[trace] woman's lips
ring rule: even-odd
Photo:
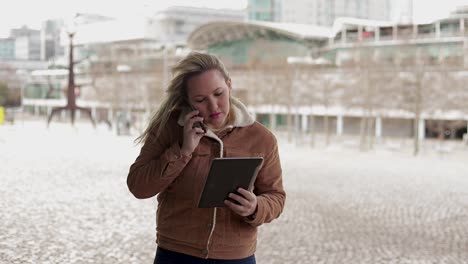
[[[214,114],[210,114],[210,118],[216,119],[220,117],[221,113],[212,113]]]

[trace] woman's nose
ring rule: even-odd
[[[216,110],[217,103],[216,105],[216,100],[211,99],[209,100],[208,101],[208,109],[211,113],[212,112]]]

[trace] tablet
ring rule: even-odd
[[[224,200],[228,198],[228,193],[235,192],[240,187],[251,191],[257,175],[263,161],[263,157],[236,157],[232,158],[216,158],[212,160],[211,166],[198,205],[199,208],[226,207]]]

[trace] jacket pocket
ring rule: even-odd
[[[245,223],[244,217],[238,215],[226,208],[226,220],[224,224],[225,231],[223,237],[223,246],[245,246],[250,244],[254,244],[256,240],[257,229],[246,222]]]
[[[197,206],[199,197],[201,192],[208,172],[210,161],[210,150],[199,145],[192,154],[192,158],[183,170],[177,179],[172,183],[173,187],[173,191],[176,195],[176,199],[182,202],[189,202],[195,207]]]
[[[242,233],[240,227],[241,220],[239,216],[227,208],[221,208],[217,210],[222,210],[224,215],[224,221],[219,223],[222,223],[223,236],[222,243],[223,246],[236,246],[241,244],[241,239]]]

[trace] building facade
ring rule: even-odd
[[[410,2],[409,0],[400,0],[401,4],[396,5],[394,1],[386,0],[294,0],[250,0],[247,9],[249,20],[280,22],[285,23],[294,23],[309,24],[323,26],[332,26],[336,19],[342,17],[350,17],[366,19],[390,21],[393,16],[397,17],[403,7],[403,1]]]
[[[41,47],[40,36],[40,30],[29,29],[25,26],[21,27],[23,28],[13,29],[10,32],[10,37],[15,39],[15,59],[24,60],[40,60]]]
[[[260,21],[281,22],[282,20],[282,6],[281,8],[282,0],[248,0],[247,13],[248,20],[256,21]]]
[[[335,135],[358,134],[370,130],[377,138],[388,137],[435,137],[460,138],[466,133],[468,118],[468,90],[464,84],[468,75],[468,17],[459,14],[428,24],[404,24],[352,18],[337,19],[332,27],[328,28],[328,34],[319,34],[319,28],[311,26],[305,27],[298,33],[297,26],[288,28],[286,23],[241,23],[237,25],[214,23],[200,27],[190,36],[189,46],[194,49],[204,49],[216,54],[229,62],[231,57],[239,58],[243,51],[257,50],[248,54],[266,54],[266,58],[258,60],[256,56],[245,56],[245,61],[231,64],[230,68],[236,68],[237,86],[242,88],[242,95],[262,122],[274,128],[291,126],[298,131],[307,131],[313,127],[329,131]],[[233,51],[241,51],[235,57]],[[299,58],[292,58],[294,52]],[[449,82],[450,89],[444,89]]]
[[[15,58],[15,40],[12,38],[3,38],[1,39],[0,40],[0,60],[11,60]]]
[[[391,21],[401,24],[411,24],[413,21],[413,1],[411,0],[393,0],[391,3]]]
[[[155,16],[149,20],[147,25],[148,37],[157,41],[157,42],[182,46],[186,45],[189,35],[198,27],[206,23],[217,21],[245,21],[245,12],[239,10],[215,9],[188,7],[170,7],[155,14]]]
[[[47,20],[42,23],[41,34],[41,53],[40,60],[48,60],[56,58],[64,55],[64,48],[60,40],[62,28],[64,27],[64,21],[60,19],[55,20]]]
[[[361,50],[361,54],[375,59],[382,63],[403,65],[407,62],[414,60],[417,55],[425,58],[427,64],[437,64],[444,62],[460,66],[468,66],[466,35],[468,35],[468,16],[456,15],[427,24],[399,24],[353,19],[346,19],[340,20],[334,26],[335,33],[333,38],[330,39],[327,45],[322,48],[322,55],[333,62],[338,65],[353,64],[355,59],[353,55],[356,51]]]

